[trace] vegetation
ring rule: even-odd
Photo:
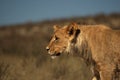
[[[92,73],[90,70],[90,66],[87,66],[82,59],[74,55],[63,55],[60,57],[54,60],[52,60],[45,49],[45,48],[49,41],[52,33],[53,31],[52,26],[56,24],[61,26],[64,25],[68,24],[72,22],[76,22],[79,24],[104,24],[109,26],[114,29],[120,29],[120,14],[112,14],[108,15],[101,14],[94,16],[80,17],[65,19],[50,20],[41,22],[37,22],[35,23],[29,22],[25,24],[18,24],[14,25],[0,26],[0,80],[88,80],[92,77]]]

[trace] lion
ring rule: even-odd
[[[80,57],[84,59],[87,64],[92,65],[92,71],[94,75],[94,80],[96,79],[99,80],[112,80],[113,78],[114,73],[115,75],[115,70],[120,71],[120,35],[120,30],[114,30],[107,26],[103,25],[80,25],[73,23],[68,25],[67,25],[63,27],[60,27],[56,25],[54,27],[54,34],[52,35],[52,39],[51,39],[49,44],[46,48],[48,52],[51,56],[53,59],[59,56],[63,53],[71,53],[79,55]]]

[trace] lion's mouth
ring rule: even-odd
[[[51,55],[51,58],[54,59],[62,54],[60,53],[55,54]]]

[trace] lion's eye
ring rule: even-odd
[[[59,39],[56,35],[55,37],[55,41],[59,40]]]
[[[59,40],[59,38],[57,37],[55,37],[55,40]]]

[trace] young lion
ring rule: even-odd
[[[120,63],[120,30],[113,30],[110,28],[103,25],[83,25],[71,24],[66,26],[59,28],[61,27],[55,26],[54,27],[54,33],[51,40],[49,44],[46,48],[48,52],[51,56],[53,58],[57,57],[58,56],[62,53],[64,52],[71,53],[75,54],[78,53],[78,55],[82,57],[86,62],[87,63],[91,65],[92,64],[93,66],[94,74],[98,80],[111,80],[113,79],[112,75],[114,75],[114,71],[116,68],[117,66],[119,69]]]

